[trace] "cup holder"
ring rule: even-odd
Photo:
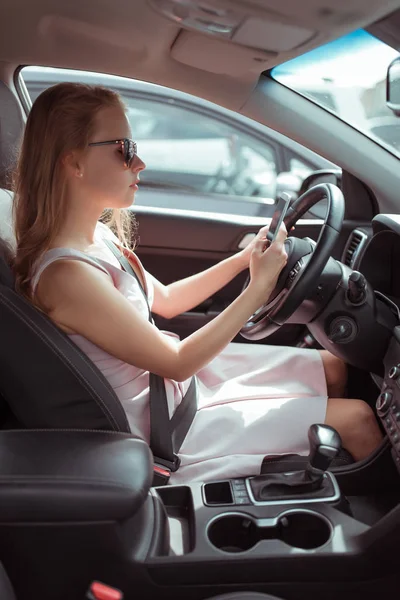
[[[324,517],[314,512],[306,510],[287,511],[266,527],[261,519],[259,526],[256,520],[244,514],[234,513],[226,514],[212,521],[208,528],[208,538],[212,545],[220,550],[230,553],[246,552],[255,546],[258,542],[268,539],[278,539],[293,547],[309,550],[318,548],[328,542],[331,536],[332,528],[328,520]]]

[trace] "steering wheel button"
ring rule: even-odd
[[[377,410],[381,415],[386,413],[389,409],[392,400],[393,394],[390,392],[382,392],[379,396],[376,405]],[[390,418],[389,421],[390,423]]]
[[[399,377],[400,373],[400,365],[395,365],[397,366],[393,366],[389,371],[389,373],[388,375],[390,379],[396,379]]]
[[[395,415],[396,420],[399,421],[400,421],[400,412],[397,412]]]

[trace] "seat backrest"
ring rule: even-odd
[[[20,425],[29,428],[70,428],[115,430],[129,433],[130,429],[125,412],[114,391],[103,375],[86,355],[46,316],[14,291],[12,273],[7,261],[7,252],[15,247],[11,218],[12,194],[3,190],[0,193],[0,212],[1,232],[7,239],[0,244],[0,394],[5,400]]]
[[[115,393],[104,376],[84,353],[46,316],[14,291],[12,272],[9,265],[9,253],[14,251],[16,245],[12,220],[12,209],[13,195],[9,191],[11,184],[11,176],[23,130],[25,120],[21,106],[13,91],[0,81],[0,189],[0,207],[0,322],[0,427],[8,425],[4,423],[1,399],[5,401],[20,426],[30,428],[67,428],[115,430],[130,433],[130,429],[125,412]]]
[[[10,581],[4,568],[0,562],[0,596],[1,600],[16,600],[16,598]]]

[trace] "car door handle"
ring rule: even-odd
[[[239,249],[243,249],[247,247],[250,242],[256,237],[256,233],[246,233],[241,239],[239,243],[238,242],[238,247]]]

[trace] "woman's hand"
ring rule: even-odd
[[[269,229],[269,225],[262,227],[252,241],[240,252],[235,255],[240,262],[242,263],[243,269],[248,268],[250,263],[250,259],[253,251],[259,239],[264,239],[265,241]]]
[[[265,236],[260,235],[263,230],[258,233],[250,258],[250,283],[248,287],[254,290],[254,292],[260,295],[264,302],[266,301],[276,285],[279,275],[286,264],[288,258],[284,244],[287,237],[286,226],[282,224],[274,241],[265,249],[267,242]]]

